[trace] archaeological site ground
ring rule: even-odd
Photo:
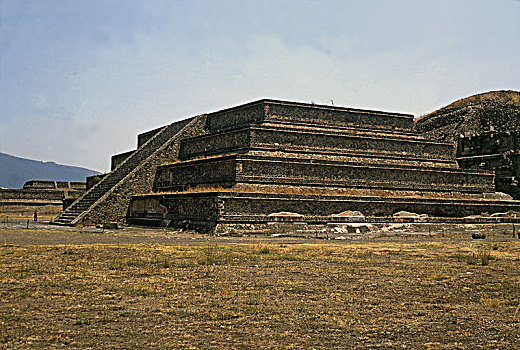
[[[514,349],[520,341],[520,240],[512,238],[510,228],[489,233],[485,240],[474,240],[468,232],[456,233],[446,230],[428,235],[408,235],[359,240],[333,240],[273,237],[216,237],[167,229],[128,229],[112,231],[55,231],[1,226],[0,231],[0,347],[7,349],[85,349],[89,348],[138,349],[508,349]]]

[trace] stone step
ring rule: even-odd
[[[85,208],[81,208],[68,210],[64,212],[64,215],[69,214],[75,214],[80,213],[86,210],[87,209],[89,208],[87,207]]]
[[[325,126],[308,123],[294,123],[272,122],[264,122],[256,124],[252,124],[251,127],[254,127],[283,130],[293,130],[307,132],[319,132],[350,135],[349,134],[368,134],[384,136],[409,138],[423,140],[425,139],[418,132],[398,130],[386,130],[366,128],[361,127],[357,128],[349,127],[343,127],[339,126],[335,127]]]
[[[471,215],[479,215],[483,212],[495,213],[518,209],[518,201],[496,199],[466,200],[442,198],[438,199],[433,198],[360,196],[319,195],[263,193],[231,192],[189,192],[164,195],[146,195],[134,197],[130,203],[129,220],[130,224],[142,222],[147,219],[149,226],[154,220],[159,224],[166,219],[172,224],[181,223],[187,219],[191,223],[199,221],[207,226],[210,219],[215,224],[228,222],[241,223],[262,223],[266,224],[278,221],[269,214],[283,212],[290,212],[302,215],[299,221],[308,223],[317,222],[332,223],[331,215],[338,214],[348,210],[353,211],[359,211],[368,217],[374,216],[391,218],[397,211],[407,211],[420,214],[426,214],[431,217],[456,217],[461,218]],[[159,204],[176,210],[161,216],[153,209],[148,212],[142,208],[155,208]],[[197,207],[199,212],[193,213],[193,207]],[[221,205],[217,207],[213,204],[217,201]]]
[[[454,149],[453,145],[409,138],[391,137],[377,134],[371,135],[322,133],[310,131],[303,132],[295,130],[272,129],[259,127],[257,128],[248,128],[215,134],[196,137],[183,140],[180,148],[179,159],[183,160],[217,155],[237,151],[242,151],[254,148],[262,148],[277,149],[281,151],[300,151],[312,153],[329,152],[346,154],[351,153],[363,153],[369,155],[375,155],[380,154],[397,157],[412,157],[445,160],[453,160]]]
[[[409,165],[369,164],[320,160],[313,161],[275,157],[269,157],[246,155],[231,155],[229,156],[180,162],[158,168],[155,189],[165,191],[183,189],[186,185],[195,186],[199,185],[219,187],[232,187],[238,183],[282,184],[289,186],[327,186],[365,188],[384,188],[408,190],[421,190],[475,192],[494,192],[493,174],[487,171],[469,170],[435,167],[421,167]]]
[[[106,176],[95,186],[86,192],[84,196],[73,204],[54,221],[58,224],[63,223],[70,223],[87,210],[95,203],[99,200],[109,191],[123,180],[127,175],[141,164],[143,160],[147,159],[160,146],[170,139],[176,134],[193,119],[192,118],[165,126],[152,137],[147,142],[140,146],[138,150],[134,152],[112,172]]]

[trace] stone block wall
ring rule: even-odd
[[[252,148],[291,150],[304,150],[309,153],[331,150],[344,153],[361,151],[365,154],[372,153],[380,155],[397,155],[401,157],[416,157],[448,160],[453,158],[453,145],[441,143],[418,140],[410,138],[364,136],[362,133],[355,135],[348,133],[326,133],[291,130],[286,130],[257,127],[251,127],[189,139],[182,141],[180,156],[181,160],[204,156],[209,156],[228,152],[245,150]]]
[[[477,135],[463,136],[458,138],[457,155],[456,153],[457,158],[462,157],[480,155],[489,155],[520,150],[520,132],[502,132],[488,131]]]
[[[477,135],[463,136],[458,139],[457,156],[457,161],[461,168],[470,169],[486,169],[495,172],[496,178],[495,182],[497,191],[507,193],[516,199],[520,199],[520,190],[519,186],[520,174],[520,131],[506,132],[488,131]]]
[[[236,174],[237,162],[234,156],[222,157],[213,161],[196,161],[188,163],[179,163],[172,165],[159,167],[156,172],[154,188],[156,191],[176,189],[183,189],[188,185],[201,184],[214,184],[233,183],[236,179]]]
[[[259,128],[252,129],[251,144],[258,147],[268,147],[276,144],[279,148],[304,148],[312,152],[312,150],[324,150],[331,149],[341,151],[361,151],[368,153],[380,153],[418,156],[425,158],[445,159],[449,159],[453,149],[452,145],[431,142],[419,141],[413,139],[366,136],[362,135],[314,133],[263,129]]]
[[[365,127],[409,131],[413,128],[413,115],[392,113],[328,106],[270,100],[266,99],[208,114],[207,129],[209,133],[235,128],[262,121],[280,121],[298,123],[306,123],[329,126],[342,126]]]
[[[184,160],[198,157],[207,156],[240,150],[248,149],[250,145],[250,134],[251,132],[249,128],[242,128],[244,129],[233,130],[226,132],[201,136],[192,138],[189,138],[182,141],[179,156],[179,160]]]
[[[269,214],[287,211],[304,215],[303,221],[310,223],[325,223],[330,222],[330,215],[340,213],[347,210],[357,210],[369,217],[389,217],[399,211],[405,210],[437,217],[462,217],[480,214],[484,212],[492,213],[518,209],[514,201],[494,201],[490,202],[474,200],[462,201],[435,199],[428,200],[409,198],[347,197],[278,194],[214,192],[212,193],[202,193],[138,196],[133,198],[130,205],[129,218],[129,223],[139,223],[145,220],[155,220],[163,225],[184,226],[190,222],[195,228],[199,224],[203,227],[214,226],[220,223],[265,223],[273,221]],[[166,207],[166,211],[159,215],[154,211],[148,213],[147,208]]]
[[[336,107],[305,104],[277,101],[269,100],[265,101],[267,120],[278,120],[286,122],[302,123],[303,122],[321,125],[336,126],[348,126],[378,128],[409,131],[413,128],[413,116],[408,114],[390,113],[375,111]]]
[[[61,201],[66,192],[73,192],[82,193],[73,190],[67,191],[57,190],[35,189],[0,189],[0,200],[40,200]]]
[[[111,158],[111,171],[113,171],[116,167],[122,163],[130,156],[136,151],[134,150],[130,151],[114,155]]]
[[[213,113],[207,114],[206,128],[209,133],[215,133],[224,130],[242,127],[252,123],[261,121],[265,119],[265,113],[263,101],[257,101],[240,106]]]
[[[426,191],[493,192],[494,186],[494,176],[490,173],[476,171],[470,172],[453,169],[425,168],[425,167],[369,165],[314,160],[310,161],[262,156],[233,155],[200,160],[187,161],[161,167],[157,171],[156,182],[154,188],[159,191],[179,190],[198,185],[204,185],[216,187],[225,187],[232,186],[238,183],[256,183],[285,185],[353,187],[421,190]]]
[[[44,205],[48,204],[57,205],[61,205],[63,199],[76,197],[76,198],[85,192],[85,183],[81,182],[56,181],[40,180],[32,180],[25,183],[23,188],[19,189],[0,189],[0,205]]]
[[[252,197],[228,196],[222,195],[221,200],[222,204],[221,219],[245,216],[249,213],[253,213],[264,216],[274,212],[289,211],[305,215],[309,219],[315,216],[319,219],[348,210],[358,210],[368,216],[381,216],[388,217],[399,211],[405,210],[437,217],[462,217],[481,214],[483,212],[503,212],[517,208],[514,204],[505,202],[501,203],[484,203],[476,201],[461,202],[457,203],[440,200],[419,201],[408,198],[404,199],[395,198],[383,201],[376,198],[363,197],[338,199],[324,196],[318,197],[287,196],[278,200],[267,197]],[[263,217],[264,221],[270,219]],[[251,218],[254,220],[259,218]]]
[[[240,171],[237,177],[237,182],[262,182],[302,184],[321,184],[325,186],[336,186],[398,189],[411,189],[429,191],[493,192],[494,187],[493,174],[473,173],[451,170],[416,168],[403,166],[388,167],[384,166],[347,164],[322,162],[304,162],[288,161],[281,159],[240,159],[238,167]]]

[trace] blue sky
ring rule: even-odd
[[[87,167],[102,171],[108,171],[111,155],[135,148],[137,134],[184,118],[262,98],[271,98],[327,104],[333,98],[335,105],[410,113],[420,116],[462,97],[490,90],[520,90],[520,0],[353,0],[349,1],[285,0],[200,1],[64,0],[0,0],[0,152],[34,159]]]

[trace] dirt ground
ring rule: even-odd
[[[7,349],[316,349],[424,349],[516,349],[520,343],[520,240],[505,232],[490,233],[484,240],[471,240],[471,234],[445,231],[441,234],[388,236],[354,240],[330,240],[289,237],[211,237],[191,232],[134,228],[110,231],[91,228],[80,231],[35,224],[28,229],[20,225],[0,225],[0,347]]]

